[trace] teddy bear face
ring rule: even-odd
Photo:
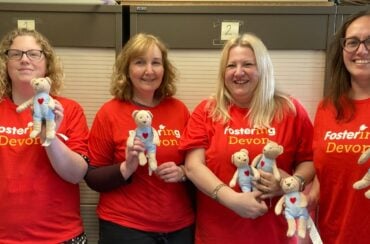
[[[263,154],[268,158],[274,159],[278,157],[279,155],[283,153],[283,147],[276,143],[277,142],[270,141],[264,146],[263,150]]]
[[[245,166],[249,164],[249,162],[248,151],[247,151],[243,149],[238,152],[234,153],[232,157],[232,163],[237,167]]]
[[[49,93],[51,86],[51,80],[47,77],[43,78],[43,77],[41,78],[35,78],[30,81],[31,85],[36,93],[43,92]]]
[[[291,176],[286,178],[285,178],[281,181],[281,185],[282,189],[284,192],[285,193],[298,192],[300,187],[300,185],[298,181],[295,177]]]
[[[152,121],[152,117],[153,117],[150,111],[146,110],[135,110],[132,115],[138,127],[145,127],[150,126]]]

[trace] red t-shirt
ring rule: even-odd
[[[5,99],[0,102],[0,213],[0,243],[5,244],[21,243],[26,244],[42,244],[59,243],[72,238],[84,231],[80,214],[80,204],[79,185],[66,182],[54,171],[48,158],[45,149],[41,144],[39,138],[29,138],[31,128],[29,124],[32,120],[30,108],[20,113],[16,113],[16,105],[9,99]],[[62,105],[64,109],[64,118],[57,133],[67,136],[68,140],[60,139],[72,150],[81,154],[88,155],[87,148],[88,128],[82,108],[74,101],[60,97],[55,97]]]
[[[319,217],[318,216],[320,234],[325,244],[334,244],[351,243],[362,244],[369,243],[370,223],[370,200],[365,198],[364,192],[369,189],[355,190],[352,185],[366,174],[370,166],[370,162],[361,165],[357,164],[358,159],[365,150],[370,147],[370,98],[365,100],[355,101],[356,115],[349,123],[338,123],[335,119],[335,111],[333,106],[325,107],[320,104],[317,111],[314,126],[314,161],[316,172],[320,182],[320,194]]]
[[[273,140],[284,147],[284,153],[277,158],[277,166],[290,173],[295,166],[303,161],[312,160],[312,152],[311,148],[312,138],[312,125],[306,111],[297,101],[293,100],[297,112],[296,116],[289,112],[281,122],[273,121],[270,129],[261,130],[250,128],[248,121],[245,116],[249,110],[231,106],[229,112],[232,119],[225,125],[212,121],[205,107],[206,100],[196,107],[188,123],[180,144],[180,149],[185,150],[197,148],[206,148],[206,166],[227,185],[234,174],[236,168],[231,162],[231,154],[245,147],[249,152],[250,161],[260,153],[268,140]],[[256,219],[243,218],[199,191],[197,195],[196,244],[217,244],[232,243],[236,244],[255,243],[285,243],[294,242],[295,238],[286,238],[287,225],[284,216],[275,216],[274,205],[278,199],[272,199],[271,204],[267,199],[266,203],[270,205],[268,213]],[[238,185],[235,190],[240,192]]]
[[[171,232],[191,225],[194,221],[194,215],[186,184],[182,183],[166,183],[154,174],[149,177],[148,170],[148,163],[144,166],[139,166],[135,173],[131,176],[131,182],[112,191],[100,193],[100,198],[97,209],[99,218],[127,227],[145,231],[162,232]],[[98,112],[92,126],[89,139],[89,146],[91,165],[98,167],[120,163],[125,161],[126,142],[129,135],[129,130],[133,130],[137,127],[131,114],[134,110],[145,109],[128,102],[112,99],[105,104]],[[173,97],[164,100],[157,106],[153,108],[145,108],[153,114],[152,127],[156,129],[159,134],[160,144],[157,148],[156,157],[159,165],[163,163],[172,161],[178,164],[184,164],[184,154],[178,150],[179,139],[189,117],[189,111],[183,103]]]

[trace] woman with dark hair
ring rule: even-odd
[[[311,199],[319,199],[319,205],[318,220],[320,233],[324,243],[368,243],[370,230],[370,201],[364,197],[364,190],[353,190],[353,184],[364,176],[368,167],[362,166],[357,163],[360,155],[370,147],[370,11],[363,11],[348,18],[335,35],[330,46],[328,54],[329,71],[328,73],[330,89],[327,95],[318,107],[314,124],[314,164],[316,169],[317,177],[310,193]]]

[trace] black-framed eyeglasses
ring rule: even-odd
[[[5,52],[9,60],[16,60],[18,61],[22,59],[24,53],[30,60],[35,61],[39,61],[42,57],[43,51],[41,50],[32,49],[25,51],[20,50],[16,49],[10,49]]]
[[[345,51],[350,52],[355,52],[359,48],[360,44],[364,44],[364,45],[368,52],[369,50],[370,52],[370,37],[367,38],[361,41],[361,40],[355,37],[352,37],[348,38],[341,38],[341,45]]]

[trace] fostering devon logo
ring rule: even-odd
[[[266,144],[271,136],[275,136],[276,134],[276,129],[274,128],[260,128],[262,129],[254,128],[241,128],[235,129],[228,126],[224,129],[224,134],[227,135],[229,145],[239,144],[240,145],[249,145],[253,144],[255,145]],[[243,138],[243,136],[247,136],[249,138]]]
[[[37,138],[30,138],[29,135],[32,130],[33,123],[29,122],[25,128],[9,127],[1,126],[0,124],[0,146],[20,146],[27,145],[40,144],[40,140],[37,136]]]
[[[369,142],[370,136],[370,132],[368,126],[362,124],[357,131],[350,131],[346,130],[339,132],[327,131],[324,136],[324,141],[328,141],[326,148],[326,153],[350,153],[348,152],[355,153],[361,153],[365,151],[370,145],[365,144]]]
[[[160,146],[168,147],[169,146],[178,146],[179,144],[179,140],[181,135],[180,130],[176,129],[167,128],[166,125],[161,124],[157,130],[158,134],[160,138]]]

